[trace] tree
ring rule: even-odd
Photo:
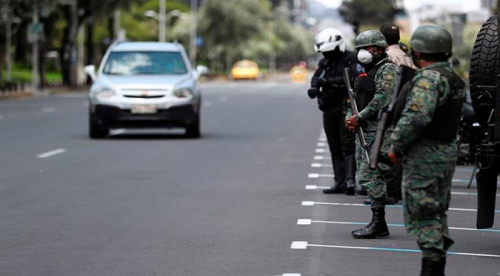
[[[340,9],[340,13],[344,18],[347,22],[353,25],[356,33],[358,32],[360,25],[373,24],[380,25],[388,22],[392,22],[397,11],[393,6],[391,0],[344,0]]]

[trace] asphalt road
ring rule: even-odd
[[[325,275],[386,276],[419,275],[420,257],[416,245],[402,226],[402,209],[397,206],[386,210],[392,236],[378,240],[353,240],[349,232],[370,220],[370,208],[360,205],[364,197],[322,194],[321,189],[332,184],[332,169],[328,154],[321,128],[321,116],[314,103],[306,97],[306,85],[274,82],[203,83],[202,139],[185,139],[180,131],[117,131],[105,140],[89,140],[87,133],[87,108],[85,95],[76,93],[33,99],[0,102],[0,275],[76,275],[157,275],[180,276],[291,275],[312,276]],[[456,173],[449,220],[452,235],[456,242],[451,251],[466,255],[452,255],[448,258],[447,275],[500,275],[500,212],[496,217],[496,228],[489,231],[475,231],[476,189],[465,190],[472,167],[459,167]]]

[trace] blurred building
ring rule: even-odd
[[[481,8],[484,8],[489,9],[493,8],[497,5],[497,1],[499,0],[481,0]]]

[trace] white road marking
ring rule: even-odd
[[[221,102],[227,102],[228,101],[228,97],[224,96],[223,95],[220,99]]]
[[[56,111],[57,109],[54,107],[47,107],[42,109],[42,113],[51,113]]]
[[[369,223],[367,222],[351,222],[329,221],[320,221],[308,219],[300,219],[297,221],[297,225],[310,225],[314,223],[323,224],[328,224],[347,225],[366,225]],[[454,227],[450,227],[448,228],[452,230],[465,231],[488,232],[491,232],[500,233],[500,229],[482,229],[470,228]],[[405,227],[405,225],[403,224],[388,224],[389,227]]]
[[[66,152],[66,149],[58,149],[51,151],[47,152],[37,155],[37,158],[42,159],[46,158],[59,154]]]
[[[306,249],[308,245],[308,242],[306,241],[293,241],[291,245],[291,249]]]
[[[118,135],[123,134],[127,131],[124,129],[115,129],[110,131],[110,135]]]
[[[476,196],[479,194],[475,193],[459,192],[451,192],[452,195],[463,195],[472,196]],[[498,197],[500,197],[500,194],[495,195]]]
[[[312,206],[319,205],[340,206],[347,206],[366,207],[370,207],[370,205],[363,204],[359,203],[347,203],[327,202],[323,202],[307,201],[303,201],[301,206]],[[474,212],[477,212],[477,209],[459,208],[449,208],[450,211]],[[404,207],[401,205],[387,205],[386,208],[389,209],[401,209]],[[495,213],[500,213],[500,210],[495,210]]]
[[[327,142],[327,138],[325,137],[320,137],[318,140],[321,142]]]
[[[349,249],[364,250],[383,251],[394,252],[417,253],[421,253],[421,251],[416,249],[407,249],[393,248],[371,247],[345,246],[337,245],[328,245],[314,244],[310,244],[306,241],[293,241],[291,248],[294,249],[306,249],[309,247],[335,248],[340,249]],[[500,258],[500,255],[486,254],[471,253],[457,252],[448,252],[448,255],[473,256],[471,257],[481,257]]]
[[[331,164],[325,164],[317,163],[313,163],[312,162],[311,167],[315,168],[328,167],[333,167],[333,165]]]
[[[212,106],[212,103],[209,101],[205,102],[203,104],[204,107],[208,107]]]
[[[334,175],[328,174],[324,174],[310,173],[309,175],[308,173],[308,178],[321,178],[319,177],[326,178],[334,178]]]
[[[317,145],[317,147],[326,147],[327,145],[327,143],[322,142],[318,142]]]
[[[319,148],[320,149],[316,149],[315,152],[318,153],[329,153],[329,151],[328,150]]]
[[[305,189],[308,190],[314,190],[323,189],[321,190],[325,189],[329,189],[331,187],[324,186],[310,185],[306,185]]]
[[[327,156],[314,156],[314,160],[331,160],[331,157]]]

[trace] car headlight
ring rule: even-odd
[[[179,98],[188,98],[193,96],[193,92],[188,88],[181,88],[174,91],[173,95]]]
[[[96,91],[94,94],[97,99],[102,100],[106,100],[111,98],[117,95],[114,90],[113,90],[110,88],[101,88],[97,90]]]

